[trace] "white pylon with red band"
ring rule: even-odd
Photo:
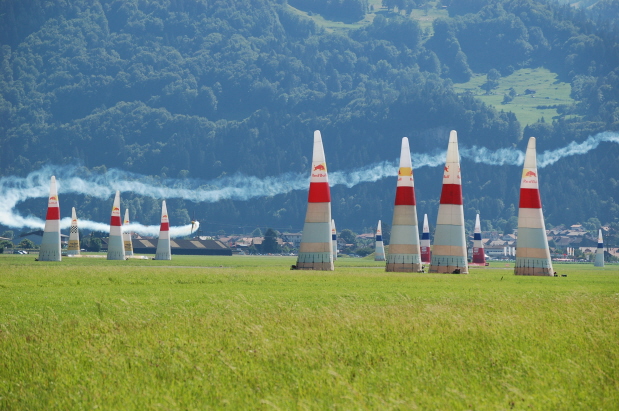
[[[596,254],[594,264],[595,267],[604,267],[604,247],[603,240],[602,231],[603,230],[599,229],[598,241]]]
[[[155,260],[171,260],[171,246],[169,232],[169,219],[165,200],[162,200],[162,207],[161,220],[160,231],[156,251]]]
[[[46,215],[46,219],[43,236],[38,259],[40,261],[61,261],[61,247],[60,224],[60,217],[59,202],[55,176],[52,176],[50,183],[50,193],[48,199],[48,206]]]
[[[381,220],[379,220],[378,223],[375,238],[375,261],[385,261],[385,254],[384,243],[382,235],[382,227]]]
[[[75,207],[72,207],[72,213],[70,229],[69,240],[67,250],[67,255],[80,255],[80,243],[78,227],[78,220],[77,220]]]
[[[297,260],[296,269],[311,270],[323,270],[330,271],[334,269],[333,260],[331,220],[331,200],[326,161],[320,131],[314,131],[313,154],[308,195],[308,206]]]
[[[472,263],[477,264],[485,264],[486,260],[485,259],[485,252],[482,240],[480,223],[479,214],[476,214],[476,218],[474,230],[473,248]]]
[[[443,182],[435,232],[429,273],[458,273],[463,274],[468,273],[467,248],[464,220],[460,162],[457,134],[453,129],[450,134],[443,176]]]
[[[108,247],[107,260],[125,260],[124,241],[123,242],[122,230],[120,206],[120,193],[118,190],[115,195],[115,196],[111,213],[110,226],[110,232],[108,240]]]
[[[125,253],[126,256],[134,256],[133,250],[131,234],[126,227],[130,224],[129,213],[128,207],[125,211],[123,226],[123,238]]]
[[[408,137],[402,137],[400,160],[394,205],[394,209],[388,254],[386,258],[386,272],[422,272],[422,265],[420,251],[419,236],[414,185],[413,170]]]
[[[515,275],[550,276],[554,275],[548,243],[539,189],[538,172],[536,161],[536,139],[532,136],[528,142],[521,179],[516,250]]]

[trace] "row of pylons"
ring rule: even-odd
[[[61,261],[62,257],[61,248],[60,223],[60,212],[58,194],[55,176],[51,176],[50,191],[44,231],[38,261]],[[130,233],[122,230],[120,206],[120,192],[116,191],[111,213],[110,228],[107,257],[108,260],[124,260],[128,257],[133,256],[133,248]],[[154,260],[171,260],[171,247],[169,233],[169,222],[166,203],[163,199],[159,239]],[[75,208],[73,206],[69,239],[66,255],[75,256],[80,255],[80,243],[78,227],[78,221]],[[129,225],[129,210],[125,209],[124,226]]]
[[[69,241],[66,254],[72,256],[80,255],[81,253],[80,242],[77,217],[75,207],[72,207],[72,212]],[[131,237],[131,232],[125,231],[122,235],[125,256],[130,257],[134,255]],[[126,209],[123,222],[123,226],[126,226],[130,224],[129,215],[129,209]],[[118,259],[111,256],[108,256],[108,259]]]
[[[477,213],[474,234],[473,256],[472,261],[473,264],[484,265],[486,261],[484,249],[481,236],[481,229],[479,217]],[[431,263],[431,250],[429,224],[428,223],[427,214],[424,214],[424,219],[422,235],[420,242],[420,258],[422,263],[425,264]],[[384,243],[382,237],[382,228],[381,219],[378,222],[375,239],[375,261],[385,261]]]
[[[443,175],[443,181],[434,238],[434,245],[431,252],[428,220],[425,214],[421,241],[419,237],[412,162],[408,138],[402,139],[389,251],[385,257],[381,223],[379,219],[375,240],[375,261],[386,261],[386,272],[422,272],[425,264],[429,264],[428,272],[466,274],[469,268],[465,232],[460,160],[456,130],[450,132]],[[321,270],[334,270],[333,262],[337,255],[335,226],[331,214],[331,201],[327,168],[320,130],[314,131],[313,157],[308,198],[308,205],[296,269]],[[546,233],[539,188],[536,154],[536,138],[530,137],[526,150],[520,190],[516,258],[514,275],[553,276],[554,274]],[[485,253],[482,242],[479,214],[475,222],[472,264],[485,264]],[[604,266],[601,230],[595,266]]]
[[[386,261],[386,271],[401,272],[421,272],[425,264],[429,264],[429,273],[468,273],[467,249],[465,235],[460,161],[456,131],[451,131],[447,152],[433,248],[431,253],[429,226],[425,214],[421,242],[419,238],[412,162],[408,138],[404,137],[402,141],[394,208],[389,254],[385,256],[380,220],[377,228],[375,260]],[[333,262],[337,257],[337,237],[335,223],[331,216],[331,200],[326,161],[320,132],[316,130],[314,134],[313,156],[308,197],[308,207],[297,262],[295,269],[320,270],[334,270]],[[538,173],[536,159],[536,139],[532,136],[528,142],[522,175],[520,193],[515,275],[554,276],[539,192]],[[45,227],[38,261],[61,261],[60,213],[56,179],[52,175]],[[120,192],[117,191],[112,208],[107,260],[123,260],[134,254],[129,232],[123,233],[120,215]],[[160,233],[155,256],[155,260],[171,260],[171,249],[167,209],[164,199],[162,206]],[[80,255],[80,247],[76,213],[73,207],[69,242],[67,255]],[[485,264],[485,259],[478,214],[474,233],[473,264]],[[597,253],[594,266],[604,267],[604,252],[602,234],[600,229]],[[126,209],[124,224],[129,225],[129,215]]]

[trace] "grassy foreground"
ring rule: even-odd
[[[170,262],[139,261],[113,262],[97,259],[65,259],[60,263],[34,262],[32,256],[0,256],[0,409],[314,409],[618,409],[619,396],[619,266],[596,269],[590,265],[556,266],[567,277],[549,278],[516,277],[503,266],[473,269],[470,275],[385,274],[378,263],[362,259],[337,260],[335,272],[290,272],[293,257],[176,257]]]

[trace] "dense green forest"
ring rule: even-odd
[[[616,12],[612,19],[606,11],[617,9],[617,1],[603,1],[590,8],[578,9],[552,1],[512,0],[459,0],[436,2],[383,2],[391,7],[374,10],[371,22],[346,30],[327,30],[296,10],[346,22],[363,19],[370,8],[368,1],[202,0],[0,0],[0,175],[24,176],[46,164],[80,165],[97,174],[109,167],[160,178],[211,180],[240,173],[258,177],[277,176],[286,172],[309,173],[313,129],[322,130],[329,171],[350,170],[380,161],[397,159],[401,136],[409,136],[413,153],[429,153],[445,149],[450,129],[458,130],[461,146],[525,149],[527,137],[536,135],[540,152],[579,142],[601,131],[619,131],[619,47]],[[597,150],[557,162],[541,170],[542,198],[548,224],[585,222],[594,217],[619,229],[619,144],[603,143]],[[558,107],[559,117],[524,126],[506,106],[488,107],[468,93],[456,94],[452,84],[467,81],[474,72],[505,76],[522,67],[546,67],[571,84],[575,105]],[[250,231],[257,226],[296,230],[302,228],[307,192],[300,191],[253,200],[194,203],[174,198],[168,203],[172,224],[186,224],[194,214],[205,233]],[[520,167],[483,165],[462,160],[466,219],[471,220],[480,211],[485,229],[513,230],[517,213]],[[361,229],[391,219],[395,178],[348,187],[333,187],[333,214],[339,228]],[[436,218],[442,169],[425,167],[415,171],[418,212]],[[83,218],[107,222],[110,205],[97,199],[66,195],[62,200],[64,216],[75,204]],[[157,223],[158,211],[155,200],[124,192],[123,205],[129,207],[136,222]],[[418,7],[446,9],[449,17],[435,19],[427,29],[409,15]],[[22,205],[22,213],[43,214],[45,202],[31,200]]]

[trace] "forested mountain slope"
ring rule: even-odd
[[[397,159],[401,136],[409,136],[413,154],[444,150],[450,129],[458,130],[461,146],[482,146],[492,150],[514,147],[523,150],[530,135],[538,137],[539,151],[559,148],[599,132],[619,129],[619,51],[616,39],[609,31],[602,31],[582,13],[556,3],[524,0],[446,2],[451,18],[435,20],[431,37],[403,13],[380,11],[369,26],[343,33],[332,33],[293,13],[285,1],[251,0],[84,0],[62,1],[17,0],[0,2],[0,174],[23,176],[45,164],[79,164],[99,174],[103,166],[156,177],[209,180],[237,173],[258,177],[277,176],[285,172],[308,173],[313,129],[322,130],[329,170],[350,170],[380,161]],[[595,217],[605,223],[618,222],[618,144],[605,143],[597,150],[557,162],[541,171],[543,201],[550,224],[571,223]],[[469,95],[457,95],[451,84],[468,80],[472,72],[485,73],[494,69],[505,75],[516,68],[545,66],[572,83],[576,107],[561,107],[562,117],[522,128],[514,114],[484,105]],[[238,227],[257,225],[301,229],[307,192],[295,192],[252,200],[194,204],[176,199],[168,203],[173,223],[185,223],[194,212],[206,231],[238,231]],[[473,220],[475,211],[496,228],[511,230],[517,209],[520,167],[482,165],[463,160],[463,171],[466,217]],[[395,179],[333,189],[333,213],[340,229],[372,227],[379,218],[390,222]],[[440,189],[441,169],[424,167],[415,172],[419,212],[435,216]],[[122,201],[142,223],[156,223],[158,211],[148,200],[126,192]],[[106,222],[109,206],[87,198],[80,211],[84,217]],[[28,211],[40,215],[45,204],[27,203]]]

